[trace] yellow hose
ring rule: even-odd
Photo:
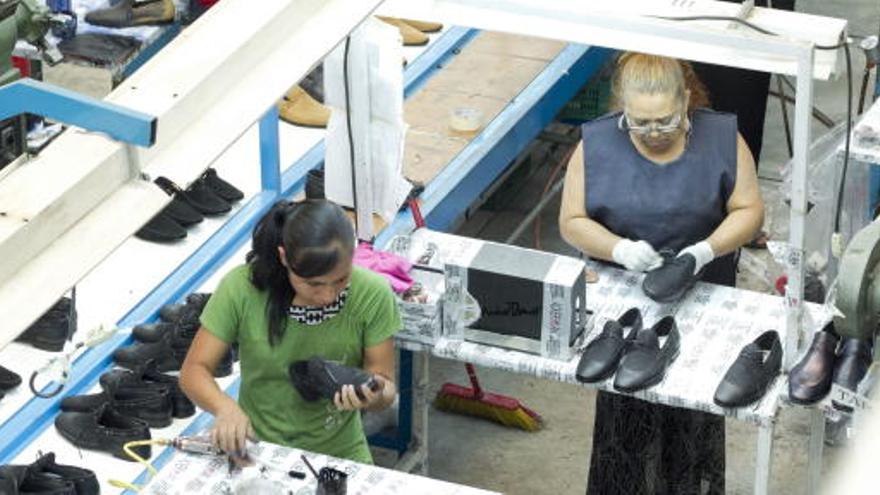
[[[151,476],[156,476],[158,472],[148,461],[140,456],[131,449],[134,447],[144,446],[148,445],[167,446],[171,444],[171,439],[152,439],[150,440],[142,440],[129,442],[123,445],[123,451],[133,460],[145,466]],[[131,490],[139,493],[142,487],[120,480],[111,479],[107,481],[114,487]]]

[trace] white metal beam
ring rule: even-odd
[[[613,2],[586,2],[582,0],[394,0],[387,0],[380,10],[384,14],[410,18],[429,19],[453,24],[654,54],[769,72],[797,75],[798,52],[796,48],[800,46],[837,44],[847,25],[846,20],[763,8],[754,8],[747,20],[781,36],[766,36],[744,28],[731,29],[731,22],[703,21],[672,21],[658,19],[652,16],[682,17],[708,15],[737,17],[739,6],[733,3],[704,0],[677,1],[639,0],[617,0]],[[838,52],[833,50],[817,53],[813,70],[814,78],[827,79],[836,73],[838,66]]]
[[[0,348],[33,321],[62,294],[171,199],[146,181],[162,174],[182,186],[188,185],[284,93],[373,11],[382,0],[225,0],[210,10],[108,96],[108,100],[158,117],[157,143],[150,149],[137,149],[79,129],[68,130],[35,159],[19,167],[0,182],[0,313],[5,317],[0,333]],[[259,164],[241,164],[257,171]]]

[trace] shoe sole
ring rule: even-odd
[[[806,406],[810,406],[822,401],[826,397],[830,391],[824,393],[816,399],[809,400],[805,400],[799,399],[794,397],[789,394],[788,398],[789,402],[797,405]]]

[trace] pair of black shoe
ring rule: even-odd
[[[107,405],[115,409],[120,414],[144,421],[150,428],[162,428],[171,424],[173,418],[186,418],[195,414],[195,406],[180,389],[177,378],[158,371],[155,362],[151,361],[144,366],[135,370],[114,369],[100,376],[100,384],[103,389],[101,393],[67,397],[61,403],[61,412],[66,413],[80,413],[93,414],[98,410]]]
[[[134,370],[140,368],[150,361],[154,361],[157,370],[161,372],[176,371],[180,369],[192,342],[200,326],[199,317],[210,295],[205,293],[193,293],[188,296],[185,305],[171,304],[160,309],[160,321],[156,323],[138,325],[133,330],[133,336],[138,342],[130,346],[118,349],[112,354],[116,363],[126,368]],[[234,351],[231,349],[213,372],[217,378],[231,375],[234,361]]]
[[[763,397],[768,387],[779,374],[782,362],[782,348],[777,331],[770,330],[765,332],[744,347],[723,378],[716,390],[713,399],[716,404],[722,407],[740,407],[748,405],[757,401]]]
[[[317,357],[313,357],[307,360],[296,361],[289,365],[288,371],[291,382],[305,401],[316,401],[322,398],[332,400],[337,392],[340,392],[344,385],[353,385],[357,395],[361,400],[365,400],[360,387],[366,386],[373,392],[378,391],[380,386],[374,376],[361,369],[342,365]]]
[[[77,326],[77,315],[73,299],[66,297],[62,297],[45,313],[16,338],[16,341],[29,344],[39,349],[54,352],[62,351],[66,342],[72,338]]]
[[[869,340],[850,338],[841,340],[834,330],[833,322],[829,322],[820,331],[815,333],[810,347],[801,360],[791,370],[789,376],[789,397],[792,402],[804,405],[813,404],[823,399],[831,389],[832,383],[855,393],[872,362],[872,346]],[[849,410],[848,406],[832,402],[834,406],[842,410]]]
[[[6,391],[16,387],[21,384],[21,377],[14,372],[0,365],[0,400],[4,397]]]
[[[186,227],[200,223],[205,217],[222,215],[230,211],[232,203],[243,198],[243,193],[232,185],[218,176],[216,170],[209,168],[188,188],[184,190],[165,177],[160,177],[154,181],[161,189],[172,197],[172,201],[143,227],[136,232],[136,236],[144,240],[156,242],[169,242],[187,237]]]
[[[132,458],[124,451],[125,445],[131,442],[149,440],[151,436],[149,426],[146,421],[121,413],[111,402],[105,402],[96,409],[90,412],[68,411],[60,413],[55,419],[55,428],[61,436],[78,448],[107,452],[118,458],[133,462],[137,460]],[[130,448],[133,452],[145,459],[151,457],[151,450],[150,445],[143,445]]]
[[[38,494],[55,495],[96,495],[100,494],[100,487],[93,471],[75,466],[56,464],[54,452],[43,455],[36,461],[29,465],[12,465],[0,466],[0,495]]]
[[[646,273],[642,286],[643,292],[654,301],[662,303],[671,303],[679,300],[692,288],[702,275],[703,270],[695,274],[696,262],[695,256],[687,253],[679,256],[671,253],[662,253],[665,262],[659,267]]]
[[[607,321],[601,333],[587,347],[581,357],[576,370],[576,379],[583,383],[592,383],[604,380],[616,373],[614,384],[615,389],[626,392],[633,392],[651,387],[662,381],[669,366],[679,354],[680,336],[673,316],[665,316],[650,328],[643,330],[641,312],[636,308],[631,308],[616,320]],[[659,341],[660,337],[665,337],[665,341],[661,347]],[[630,328],[629,332],[624,338],[624,330]]]

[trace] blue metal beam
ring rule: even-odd
[[[76,93],[60,87],[31,79],[22,79],[0,87],[0,120],[24,113],[30,113],[87,129],[93,131],[105,133],[116,140],[149,148],[155,142],[157,121],[156,117],[111,103]]]

